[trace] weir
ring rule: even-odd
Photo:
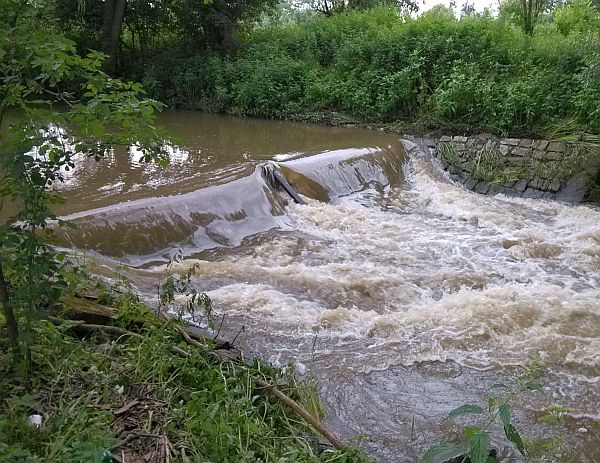
[[[127,278],[149,303],[155,302],[157,281],[195,268],[190,285],[210,296],[217,317],[225,317],[220,336],[237,340],[242,351],[278,365],[293,364],[296,372],[317,379],[326,410],[327,424],[346,440],[368,433],[371,438],[363,444],[378,462],[418,461],[427,446],[446,438],[449,430],[442,417],[458,405],[485,403],[491,384],[505,381],[533,360],[545,365],[544,392],[527,397],[527,407],[514,404],[519,427],[544,438],[553,430],[538,420],[548,406],[558,405],[570,409],[564,435],[590,445],[589,462],[595,458],[592,432],[583,435],[578,429],[593,429],[595,419],[600,418],[600,343],[600,307],[597,302],[600,285],[600,211],[594,207],[503,195],[490,196],[474,193],[452,179],[426,151],[410,149],[406,156],[397,138],[349,129],[324,149],[303,152],[299,142],[265,158],[239,147],[239,160],[217,169],[214,184],[187,185],[178,170],[192,169],[185,163],[166,173],[145,173],[161,186],[131,191],[132,201],[120,202],[118,193],[107,193],[102,206],[66,215],[79,229],[65,231],[64,240],[75,248],[96,250],[105,276]],[[270,171],[279,173],[291,190],[264,179],[262,167],[271,160]],[[503,435],[496,434],[492,442],[502,459],[510,459]],[[127,265],[109,274],[117,259]],[[188,147],[190,164],[199,154]],[[294,191],[305,204],[293,201]],[[347,147],[345,139],[360,138]],[[115,172],[109,183],[121,181]],[[177,253],[181,259],[167,263]],[[274,136],[283,133],[277,125]]]
[[[251,175],[225,183],[174,196],[144,198],[68,215],[61,218],[77,225],[75,229],[57,230],[69,246],[82,249],[92,249],[102,255],[117,258],[125,254],[130,265],[143,265],[149,262],[169,260],[174,247],[187,256],[212,248],[239,246],[245,238],[277,228],[286,229],[285,207],[289,199],[299,204],[305,203],[300,195],[324,201],[329,201],[370,188],[386,189],[401,182],[401,153],[390,149],[365,148],[340,150],[319,154],[306,158],[278,163],[270,162],[257,165]]]

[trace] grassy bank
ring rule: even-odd
[[[349,119],[379,123],[399,122],[424,131],[439,130],[457,133],[482,131],[519,136],[547,136],[572,132],[600,133],[600,57],[597,31],[560,31],[554,23],[538,26],[533,37],[527,36],[518,28],[504,21],[484,16],[471,16],[460,19],[438,12],[427,13],[415,19],[403,17],[384,8],[311,19],[306,24],[257,29],[239,35],[237,50],[227,55],[210,51],[193,53],[182,43],[155,57],[142,81],[150,92],[169,105],[250,116],[328,120],[330,113],[342,113]]]
[[[285,393],[299,401],[315,403],[314,391],[275,369],[256,362],[252,365],[220,361],[211,342],[204,342],[201,346],[185,344],[175,322],[165,322],[132,295],[125,295],[116,300],[94,302],[111,303],[118,309],[111,318],[115,331],[81,329],[86,326],[73,321],[65,321],[59,324],[41,319],[32,326],[28,341],[31,349],[31,367],[28,375],[13,360],[6,346],[8,340],[1,338],[0,378],[0,462],[13,463],[51,462],[72,463],[143,462],[278,462],[364,462],[369,461],[357,451],[324,450],[309,428],[287,407],[269,398],[259,381],[286,383]],[[29,422],[32,416],[38,416],[41,424],[37,426]],[[132,331],[136,335],[119,335],[118,330]],[[187,352],[187,356],[177,355],[177,349]]]

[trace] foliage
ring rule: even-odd
[[[589,0],[572,0],[570,3],[564,4],[557,8],[553,12],[553,20],[560,32],[564,35],[568,35],[575,32],[584,33],[600,29],[600,15],[598,11]]]
[[[497,427],[501,429],[505,437],[526,461],[533,461],[525,445],[525,441],[513,423],[512,410],[511,404],[518,394],[530,391],[539,391],[541,387],[538,381],[543,373],[543,364],[537,359],[532,359],[523,368],[521,372],[512,379],[514,383],[510,387],[501,383],[494,384],[490,389],[493,393],[487,400],[487,404],[483,406],[467,404],[458,407],[449,412],[447,416],[447,420],[455,420],[461,418],[474,417],[478,420],[474,424],[472,419],[468,420],[469,424],[463,428],[463,441],[458,443],[446,442],[432,446],[425,453],[422,459],[423,463],[430,463],[440,456],[456,457],[458,454],[472,463],[492,463],[496,461],[496,451],[491,448],[491,429]]]
[[[32,331],[31,325],[41,309],[52,305],[65,285],[62,274],[64,256],[48,246],[46,237],[52,232],[47,226],[56,219],[51,206],[61,199],[56,186],[81,157],[93,157],[98,160],[116,145],[137,145],[147,160],[164,161],[161,154],[164,137],[152,124],[153,114],[163,106],[145,95],[140,84],[113,79],[100,70],[104,56],[94,51],[82,57],[76,53],[75,44],[54,30],[54,24],[43,3],[33,3],[22,0],[8,0],[0,14],[0,141],[1,203],[7,203],[12,209],[0,227],[0,300],[15,345],[18,318],[25,320],[26,334]]]
[[[171,49],[155,58],[142,81],[153,94],[174,105],[252,116],[293,118],[317,112],[340,112],[371,122],[416,121],[422,131],[434,129],[461,132],[489,132],[500,135],[540,137],[564,120],[574,121],[574,131],[600,134],[600,92],[598,38],[593,32],[565,36],[552,27],[543,27],[531,38],[505,21],[482,15],[472,15],[458,19],[444,10],[433,10],[417,18],[403,17],[391,9],[377,8],[364,12],[350,12],[329,17],[316,17],[300,25],[291,24],[240,33],[237,52],[227,55],[211,52],[190,53],[182,49]]]
[[[6,356],[0,358],[0,461],[13,463],[61,461],[67,463],[89,462],[98,463],[103,450],[109,449],[127,434],[134,438],[124,447],[145,454],[158,447],[160,436],[166,436],[173,450],[170,461],[235,462],[368,463],[368,459],[356,450],[318,452],[313,442],[306,436],[309,430],[283,405],[269,400],[259,386],[259,380],[280,381],[283,373],[260,363],[246,364],[222,363],[211,353],[211,347],[181,346],[192,355],[185,358],[174,355],[169,349],[181,341],[175,322],[164,324],[131,293],[115,301],[123,320],[127,320],[143,336],[133,337],[107,338],[101,335],[78,339],[71,334],[69,323],[56,326],[44,321],[35,326],[35,341],[32,345],[34,374],[31,379],[36,395],[26,395]],[[287,377],[291,384],[286,393],[300,401],[302,385]],[[27,419],[33,413],[41,413],[43,418],[39,429],[30,425]],[[134,403],[127,412],[118,411],[123,405]],[[0,337],[0,345],[7,339]],[[157,454],[152,461],[160,461]]]

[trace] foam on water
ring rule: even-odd
[[[289,205],[287,213],[295,233],[280,235],[257,244],[250,253],[216,261],[183,261],[182,267],[199,262],[198,281],[229,280],[208,292],[218,308],[244,318],[246,323],[269,326],[270,335],[266,342],[274,349],[286,349],[291,334],[312,337],[316,332],[323,342],[345,347],[339,356],[350,363],[359,358],[365,369],[370,370],[369,357],[376,357],[377,368],[434,359],[451,360],[479,369],[522,362],[537,354],[559,371],[564,368],[592,379],[600,375],[599,339],[600,335],[599,273],[600,243],[598,228],[600,212],[589,207],[503,197],[487,197],[472,193],[439,177],[433,165],[414,158],[407,170],[408,188],[385,191],[383,196],[366,193],[350,196],[331,204],[307,199],[307,205]]]

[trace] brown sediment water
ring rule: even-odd
[[[398,136],[354,128],[335,128],[285,122],[240,119],[189,112],[164,114],[162,122],[181,140],[171,151],[171,163],[167,169],[139,164],[135,149],[119,152],[99,164],[87,159],[68,178],[63,190],[68,199],[60,211],[79,228],[63,232],[69,246],[94,254],[100,273],[110,274],[116,263],[124,264],[119,270],[152,304],[158,282],[169,274],[196,269],[191,284],[211,297],[218,317],[225,314],[221,335],[233,337],[245,326],[239,340],[244,349],[276,364],[292,364],[301,375],[310,371],[319,382],[329,424],[347,439],[361,435],[361,443],[378,462],[417,462],[425,447],[454,435],[455,427],[442,418],[459,404],[484,402],[493,383],[510,382],[511,375],[534,358],[545,364],[544,390],[515,398],[515,425],[532,438],[565,435],[566,453],[578,451],[577,461],[599,461],[600,433],[594,421],[600,418],[600,210],[539,200],[477,195],[451,182],[426,155],[405,158]],[[265,181],[260,168],[267,161],[276,161],[287,180],[305,198],[305,205],[296,204]],[[568,408],[567,418],[557,428],[539,420],[548,405]],[[506,459],[511,453],[497,432],[493,441]]]

